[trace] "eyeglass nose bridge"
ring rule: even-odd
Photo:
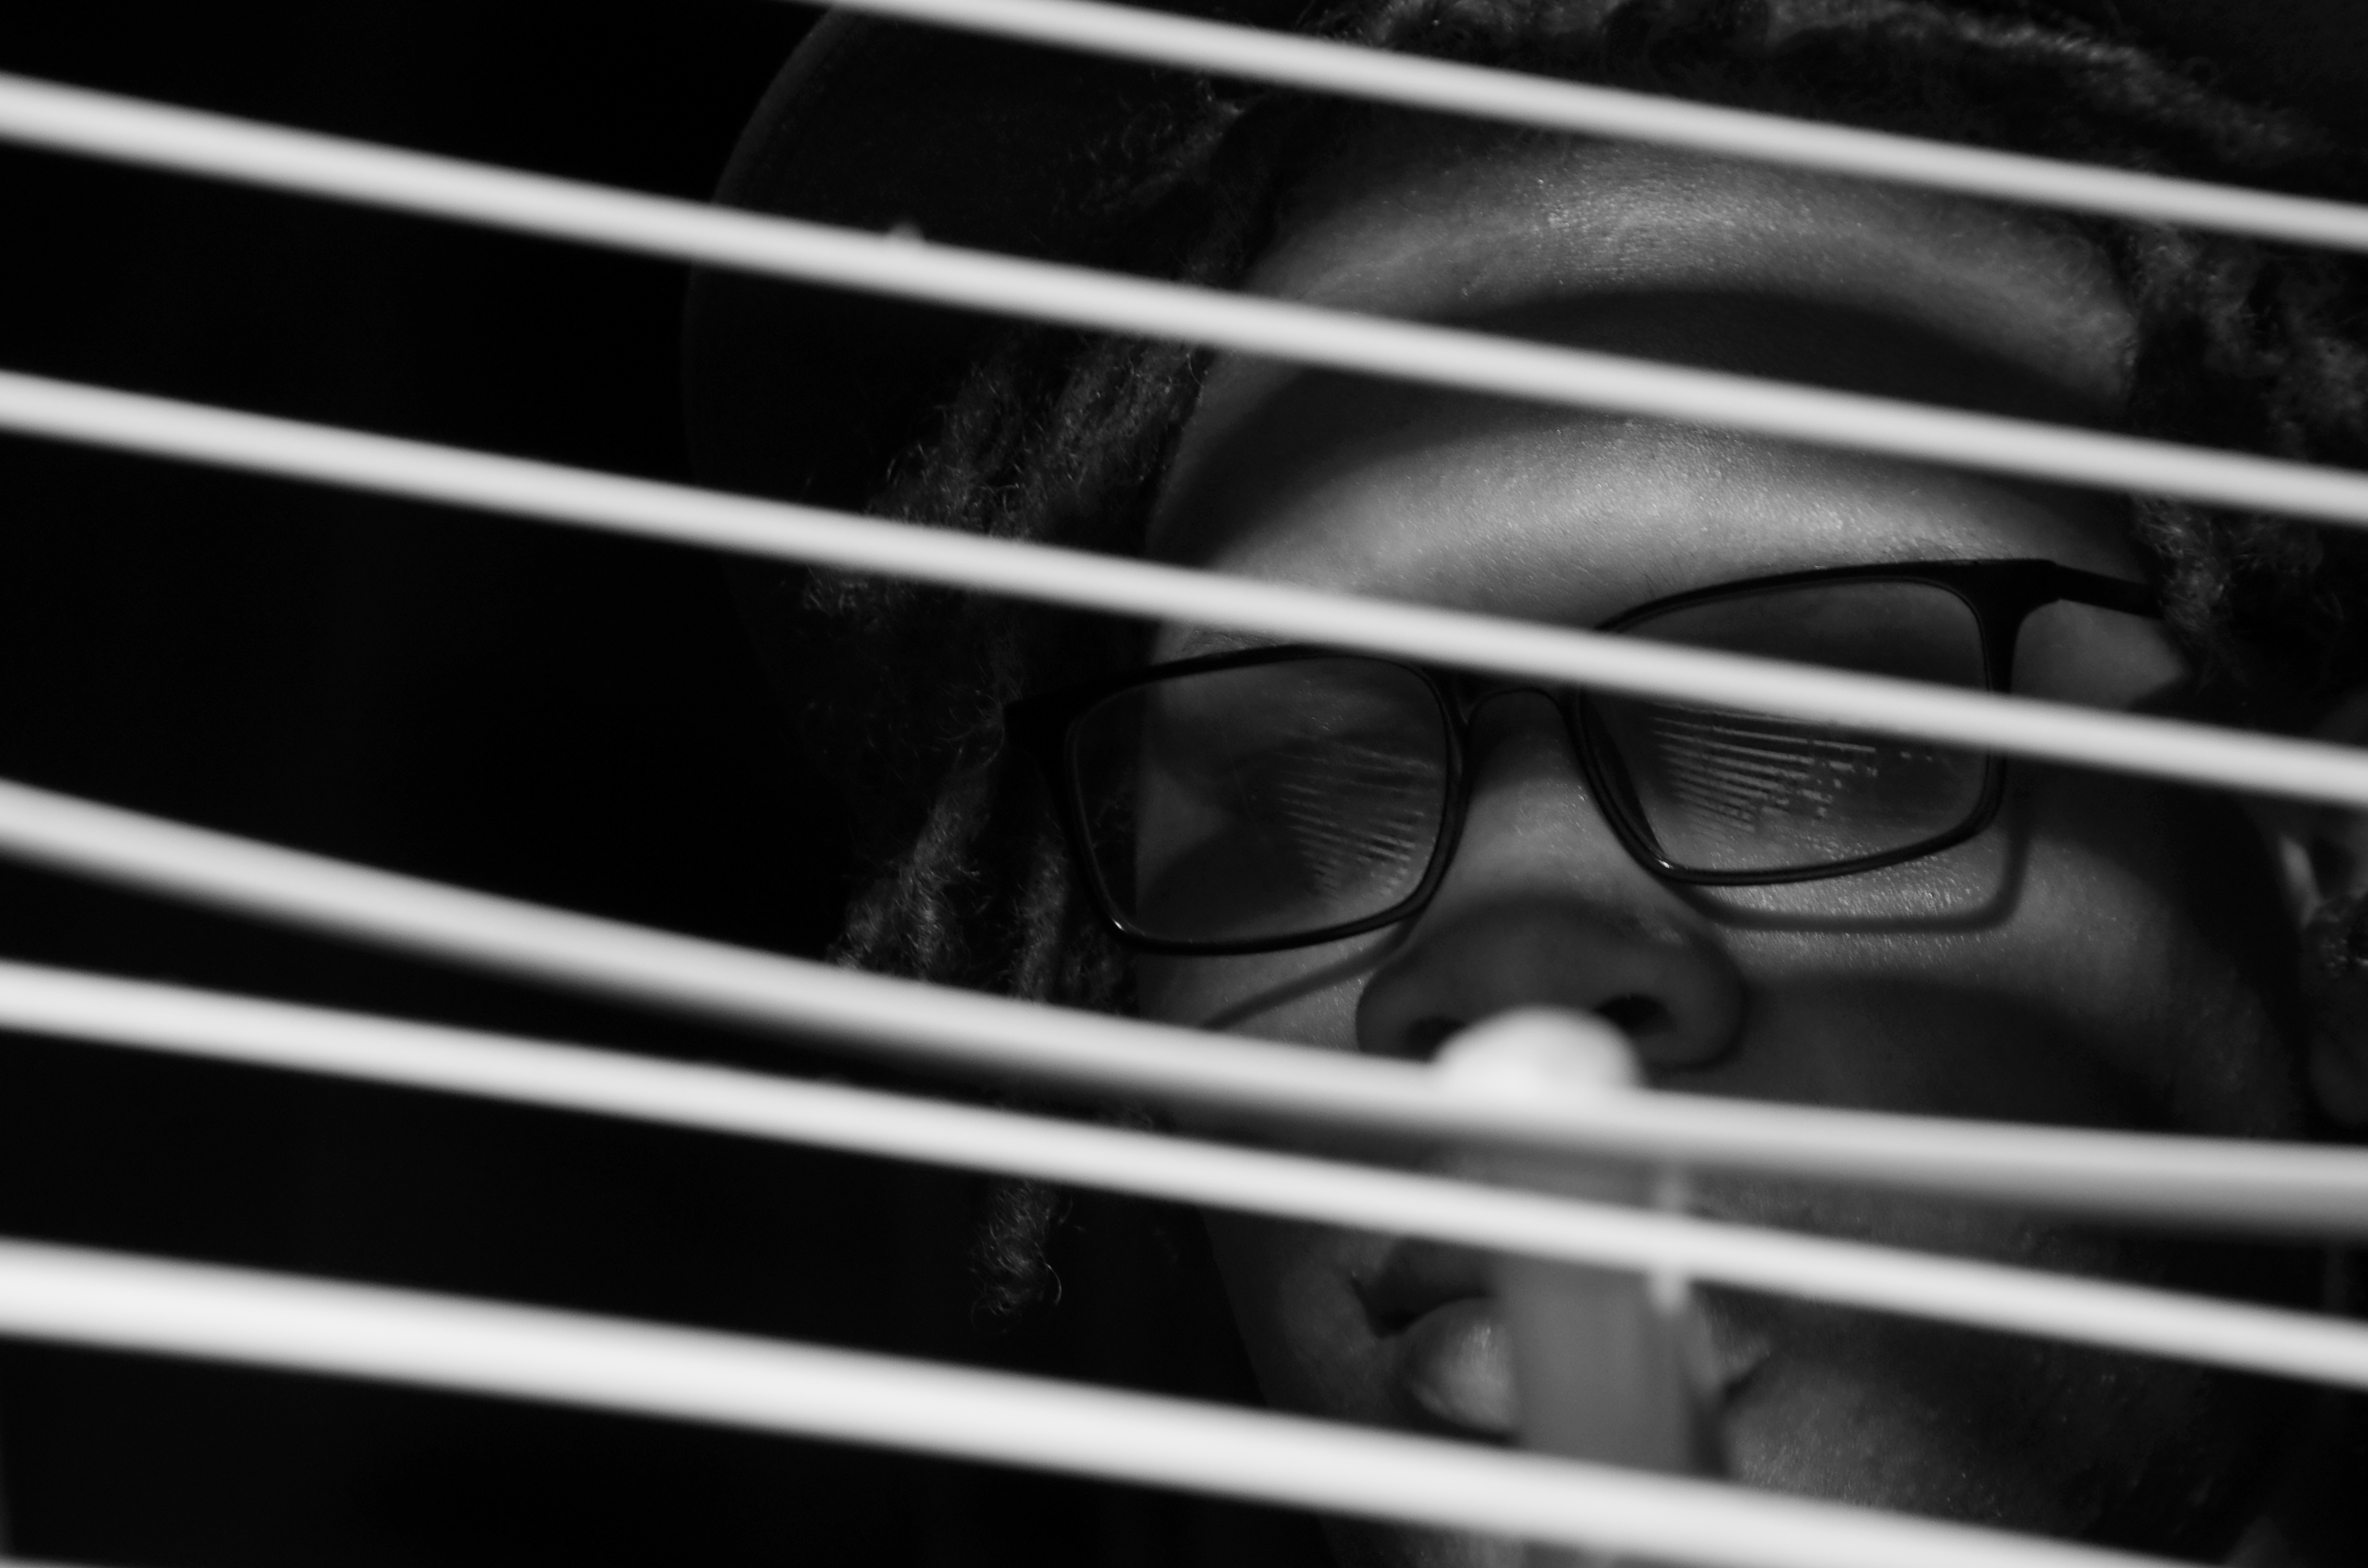
[[[1478,730],[1487,710],[1503,699],[1534,697],[1555,714],[1575,783],[1583,790],[1589,808],[1628,854],[1652,870],[1660,858],[1649,842],[1639,843],[1632,824],[1606,792],[1620,787],[1606,767],[1582,712],[1582,688],[1514,678],[1450,675],[1441,683],[1453,723],[1456,752],[1452,799],[1429,891],[1435,892],[1460,849],[1472,796],[1485,769],[1485,750],[1478,743]]]
[[[1534,696],[1555,712],[1575,765],[1585,774],[1588,744],[1578,710],[1578,689],[1508,677],[1456,676],[1447,682],[1451,713],[1454,722],[1457,742],[1463,754],[1463,773],[1467,788],[1473,780],[1473,770],[1478,760],[1474,741],[1485,714],[1502,699]]]

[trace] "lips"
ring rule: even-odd
[[[1510,1338],[1491,1294],[1487,1259],[1482,1254],[1424,1243],[1405,1243],[1392,1248],[1382,1269],[1358,1290],[1373,1328],[1391,1350],[1392,1381],[1404,1406],[1418,1424],[1491,1441],[1509,1441],[1519,1430],[1519,1406]],[[1728,1407],[1774,1350],[1772,1336],[1746,1303],[1720,1297],[1698,1298],[1691,1320],[1707,1352],[1701,1359],[1711,1372],[1719,1406]]]
[[[1441,1305],[1421,1315],[1399,1337],[1394,1375],[1400,1393],[1420,1415],[1458,1432],[1497,1439],[1509,1439],[1518,1429],[1518,1404],[1508,1337],[1494,1302],[1485,1297],[1471,1297]]]
[[[1509,1342],[1489,1292],[1486,1259],[1477,1253],[1425,1243],[1404,1243],[1391,1248],[1383,1266],[1360,1290],[1369,1319],[1392,1353],[1392,1379],[1402,1403],[1419,1424],[1500,1442],[1513,1437],[1519,1421]]]

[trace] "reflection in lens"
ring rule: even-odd
[[[1668,860],[1690,869],[1742,872],[1798,869],[1870,858],[1946,835],[1967,817],[1980,800],[1985,765],[1978,754],[1749,715],[1644,703],[1621,704],[1608,714],[1637,805]]]
[[[1677,800],[1699,815],[1746,834],[1759,832],[1765,818],[1776,812],[1827,819],[1850,777],[1876,763],[1877,748],[1869,743],[1783,730],[1741,718],[1667,710],[1652,712],[1648,720],[1660,768]]]
[[[1598,699],[1592,708],[1621,767],[1635,810],[1669,863],[1692,871],[1741,874],[1804,869],[1893,854],[1947,835],[1972,818],[1983,799],[1988,761],[1979,753],[1775,717],[1622,699]],[[1980,629],[1969,606],[1944,587],[1912,582],[1861,580],[1752,591],[1682,607],[1622,630],[1655,640],[1971,687],[1984,683]]]
[[[1246,941],[1278,938],[1367,918],[1411,896],[1428,868],[1445,811],[1448,748],[1444,719],[1428,684],[1412,671],[1377,660],[1325,655],[1203,672],[1133,688],[1097,706],[1076,728],[1075,763],[1099,871],[1121,909],[1144,934],[1173,940]]]

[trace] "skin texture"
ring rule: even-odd
[[[2226,801],[2132,781],[2017,765],[2001,820],[1969,844],[1898,868],[1782,888],[1690,891],[1658,881],[1623,851],[1589,797],[1554,707],[1511,689],[1487,701],[1474,737],[1474,790],[1460,848],[1436,900],[1403,927],[1324,947],[1245,958],[1143,960],[1140,993],[1146,1016],[1326,1049],[1425,1059],[1458,1028],[1523,1004],[1602,1011],[1630,1028],[1648,1078],[1668,1090],[1942,1115],[2252,1137],[2300,1137],[2309,1116],[2295,1040],[2294,920],[2256,825]],[[1436,130],[1378,131],[1307,191],[1248,285],[1257,293],[2058,421],[2106,421],[2123,395],[2130,322],[2096,257],[2058,226],[1965,203],[1591,143],[1449,142]],[[1587,627],[1656,597],[1763,574],[1889,561],[2039,556],[2135,580],[2144,575],[2100,499],[1742,437],[1340,379],[1238,358],[1222,361],[1181,443],[1155,528],[1155,555],[1228,572]],[[2289,1392],[2168,1365],[1715,1291],[1700,1307],[1730,1472],[1754,1485],[2206,1557],[2226,1551],[2276,1458]],[[1360,1421],[1504,1442],[1517,1419],[1506,1336],[1481,1260],[1383,1237],[1212,1215],[1208,1223],[1253,1363],[1275,1403]],[[2296,1302],[2318,1288],[2314,1258],[2102,1235],[2026,1216],[1727,1181],[1695,1188],[1701,1212],[1964,1255]],[[2064,606],[2034,617],[2021,645],[2018,690],[2099,707],[2179,710],[2185,669],[2157,624]],[[1343,1561],[1399,1565],[1515,1562],[1509,1544],[1339,1526]],[[1184,657],[1227,644],[1174,628],[1156,656]],[[1407,1161],[1454,1171],[1464,1157],[1435,1151]]]

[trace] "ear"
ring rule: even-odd
[[[2306,927],[2337,902],[2368,891],[2368,813],[2347,808],[2296,801],[2265,803],[2257,810],[2276,858],[2281,882],[2298,927]],[[2353,691],[2329,710],[2310,732],[2311,738],[2343,745],[2368,746],[2368,687]]]
[[[2309,1078],[2324,1110],[2348,1126],[2368,1126],[2368,812],[2340,807],[2283,801],[2260,807],[2287,901],[2301,936],[2304,999],[2310,1015]],[[2311,732],[2314,738],[2341,744],[2368,746],[2368,688],[2356,690],[2331,708]]]

